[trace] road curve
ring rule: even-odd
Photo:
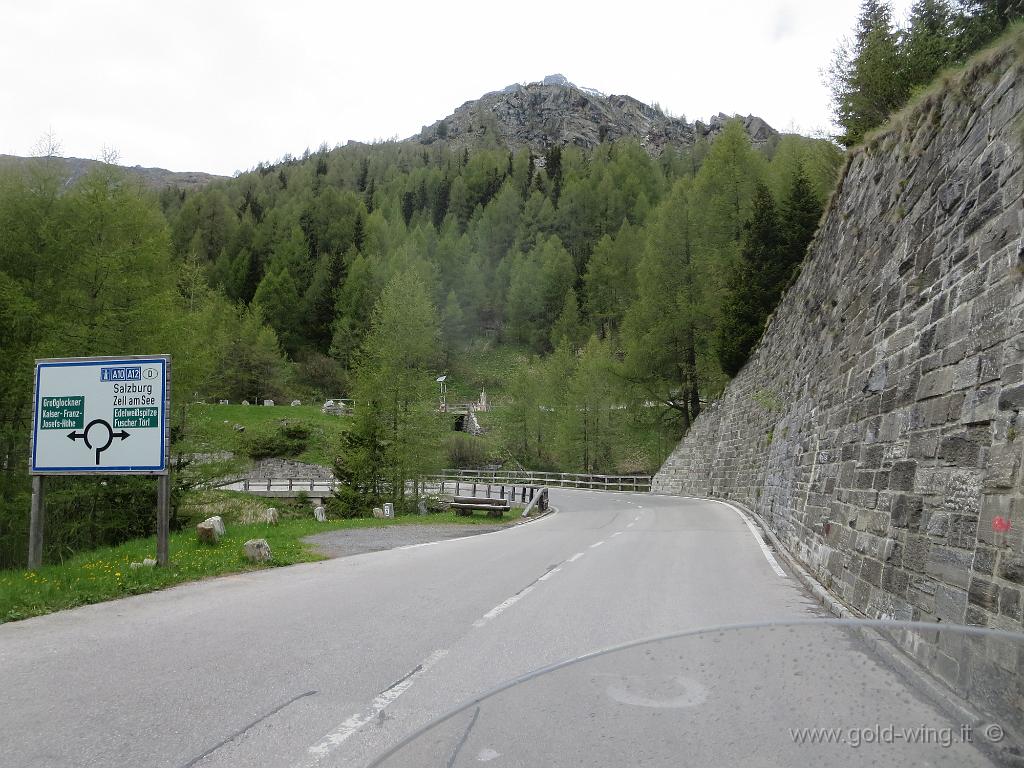
[[[722,624],[804,618],[820,613],[795,580],[777,571],[738,512],[717,502],[650,495],[556,490],[551,495],[558,512],[540,520],[495,533],[291,567],[231,576],[0,626],[0,765],[24,768],[71,766],[357,766],[432,718],[510,678],[569,657],[639,638]]]

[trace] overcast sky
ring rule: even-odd
[[[759,115],[778,129],[829,130],[828,94],[820,77],[838,40],[850,32],[860,0],[746,0],[657,3],[461,2],[262,2],[258,0],[177,0],[159,3],[145,0],[0,0],[0,153],[27,155],[50,130],[61,142],[64,155],[98,158],[104,146],[118,150],[121,163],[227,174],[320,145],[410,136],[466,101],[514,82],[531,82],[557,71],[576,83],[612,94],[628,94],[693,120],[721,112]],[[900,16],[911,0],[896,0]]]

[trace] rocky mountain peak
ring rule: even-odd
[[[572,145],[589,149],[603,142],[629,138],[637,140],[652,156],[658,156],[667,148],[684,148],[703,138],[714,138],[731,118],[741,119],[754,145],[762,145],[774,140],[779,134],[760,117],[716,115],[707,122],[691,122],[667,114],[660,109],[627,95],[606,95],[594,89],[578,87],[562,74],[551,74],[536,82],[510,85],[463,104],[447,117],[423,128],[412,140],[425,144],[442,141],[453,147],[501,146],[511,149],[527,149],[538,155],[554,145]]]

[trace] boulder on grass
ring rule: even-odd
[[[319,505],[314,508],[313,513],[316,520],[320,522],[326,522],[326,515],[325,508],[321,505]]]
[[[271,525],[277,525],[279,522],[279,511],[275,508],[267,508],[263,514],[264,522]]]
[[[205,544],[216,545],[219,541],[220,535],[214,525],[206,520],[196,525],[196,530],[198,541]]]
[[[244,547],[245,556],[250,561],[255,563],[268,562],[272,559],[272,553],[268,542],[264,539],[253,539],[245,542]]]
[[[142,567],[156,567],[157,563],[156,559],[152,558],[145,558],[142,562]]]
[[[383,509],[378,507],[374,507],[372,513],[374,518],[378,518],[382,519],[385,517]]]
[[[290,402],[291,407],[301,406],[301,401],[297,399],[296,399]]]
[[[219,516],[213,516],[196,525],[197,537],[200,542],[213,545],[217,544],[226,531],[222,518]]]

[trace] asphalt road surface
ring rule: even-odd
[[[772,558],[737,511],[718,502],[639,494],[554,490],[551,498],[558,511],[539,520],[492,533],[223,578],[0,626],[0,766],[23,768],[74,766],[274,766],[359,766],[437,716],[513,677],[580,654],[646,637],[717,625],[818,617],[822,611]],[[579,679],[563,692],[563,712],[533,712],[524,700],[504,714],[510,729],[500,750],[474,744],[460,759],[497,766],[594,765],[571,746],[573,725],[595,714]],[[778,707],[759,683],[761,664],[747,661],[743,642],[725,651],[744,691],[761,703],[769,721]],[[830,692],[835,685],[825,673],[795,681],[808,691]],[[897,705],[924,720],[937,714],[911,694]],[[865,662],[867,682],[882,691],[892,687],[886,671]],[[795,639],[779,637],[757,647],[780,656],[798,647]],[[631,701],[646,701],[627,681],[610,687]],[[622,765],[628,739],[620,738],[606,765]],[[723,764],[772,764],[767,759],[746,761],[733,750]],[[830,658],[852,653],[840,642],[824,643]],[[524,731],[511,718],[529,712]],[[817,712],[822,703],[807,695],[806,706]],[[847,749],[847,760],[866,757]]]

